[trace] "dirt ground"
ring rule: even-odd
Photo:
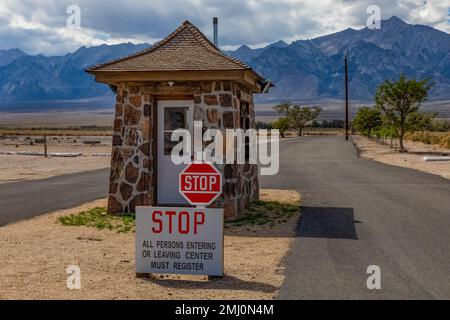
[[[409,151],[406,153],[400,153],[386,145],[382,145],[361,136],[353,136],[353,140],[359,151],[361,157],[373,160],[392,165],[414,169],[432,174],[438,175],[448,179],[450,179],[450,161],[442,162],[427,162],[423,161],[423,157],[427,156],[438,155],[445,153],[450,153],[450,150],[443,149],[436,146],[423,144],[419,142],[405,141],[405,146]]]
[[[225,277],[208,281],[205,276],[193,276],[161,275],[153,278],[136,278],[134,266],[135,233],[121,234],[113,231],[84,227],[68,227],[57,223],[57,217],[66,215],[99,206],[106,206],[106,200],[102,199],[71,209],[58,211],[0,228],[0,299],[274,299],[284,278],[282,260],[293,240],[295,226],[298,219],[298,214],[277,226],[230,227],[225,229]],[[295,202],[301,198],[295,191],[277,190],[261,190],[261,199],[271,201]],[[67,278],[66,269],[71,265],[78,265],[81,270],[81,290],[69,290],[66,285]]]
[[[110,108],[89,110],[61,110],[33,112],[0,112],[0,127],[60,127],[93,125],[104,126],[112,126],[114,119],[114,100],[112,100],[108,107]],[[41,106],[45,108],[47,106]]]
[[[35,156],[11,154],[0,154],[0,184],[4,183],[47,178],[53,176],[105,168],[110,166],[111,145],[103,145],[94,146],[82,145],[58,144],[58,145],[48,145],[48,152],[57,153],[81,153],[82,156],[72,158],[56,157],[52,157],[46,158],[42,156]],[[45,148],[41,145],[31,145],[8,143],[3,143],[0,143],[0,153],[5,152],[18,152],[25,151],[38,152],[42,153]]]

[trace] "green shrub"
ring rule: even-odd
[[[278,129],[280,133],[281,137],[283,137],[283,139],[286,135],[286,130],[288,130],[290,125],[289,119],[285,118],[280,118],[271,124],[273,129]]]
[[[226,227],[235,226],[239,227],[244,226],[264,225],[268,225],[271,227],[286,222],[290,218],[298,214],[300,210],[300,202],[291,204],[274,201],[267,201],[255,200],[250,206],[240,217],[233,219],[229,219],[225,221]]]
[[[59,217],[58,220],[62,225],[67,226],[81,226],[94,227],[100,230],[106,229],[111,230],[115,230],[119,233],[126,233],[134,230],[135,226],[135,216],[130,214],[117,216],[115,215],[108,214],[106,208],[102,207],[97,207],[92,209],[75,214],[72,214],[68,216]]]
[[[386,125],[384,125],[380,127],[374,129],[373,134],[375,137],[380,138],[397,138],[398,136],[396,129],[394,127]]]

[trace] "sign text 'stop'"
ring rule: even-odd
[[[221,195],[222,191],[222,175],[212,164],[206,163],[194,163],[187,166],[180,174],[179,184],[180,192],[190,204],[194,205],[205,206],[211,204],[215,199]]]

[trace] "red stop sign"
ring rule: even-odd
[[[215,199],[221,195],[222,191],[222,175],[211,163],[192,163],[185,168],[180,174],[179,179],[179,190],[186,200],[192,205],[205,206],[211,204]]]

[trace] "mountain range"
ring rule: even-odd
[[[147,48],[148,44],[135,45],[131,43],[110,46],[104,45],[88,48],[83,46],[73,53],[62,56],[27,55],[17,49],[0,51],[0,101],[25,101],[48,100],[68,100],[97,97],[110,94],[111,90],[106,86],[95,82],[92,77],[83,71],[88,67],[98,63],[119,58]]]
[[[275,101],[283,99],[304,100],[339,99],[343,97],[344,69],[343,65],[345,54],[349,59],[350,94],[352,99],[365,100],[372,100],[378,85],[387,79],[397,79],[401,73],[418,79],[429,78],[435,83],[429,98],[437,99],[450,99],[450,35],[428,26],[408,24],[395,16],[381,22],[381,30],[366,28],[359,30],[349,28],[343,31],[309,40],[299,40],[288,44],[282,40],[261,48],[253,49],[244,44],[236,50],[224,51],[229,55],[244,61],[265,77],[271,79],[275,86],[268,95],[259,95],[259,100],[271,100]],[[20,101],[78,99],[110,95],[111,91],[107,86],[94,82],[93,77],[85,73],[84,69],[92,65],[125,56],[147,48],[150,44],[137,44],[126,43],[110,46],[82,47],[73,53],[62,56],[47,57],[42,55],[28,55],[18,49],[0,50],[0,102],[11,101]]]

